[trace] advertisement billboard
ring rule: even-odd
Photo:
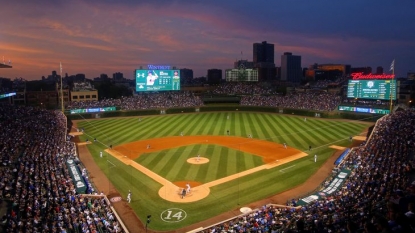
[[[135,70],[136,84],[136,92],[155,91],[161,91],[180,90],[180,70],[160,70],[154,69],[156,70],[147,69],[149,70]]]
[[[387,80],[349,80],[348,84],[347,97],[350,98],[368,99],[387,100],[391,100],[389,99],[396,100],[396,80]]]

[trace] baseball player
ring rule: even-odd
[[[181,198],[183,199],[186,195],[186,191],[183,187],[181,194]]]
[[[187,183],[186,186],[186,192],[187,194],[190,193],[191,188],[189,183]]]
[[[103,155],[103,152],[101,150],[100,152],[100,156],[102,159]]]
[[[314,159],[315,163],[317,160],[317,154],[315,154]]]
[[[129,189],[129,192],[127,196],[127,200],[129,204],[131,201],[131,192]]]

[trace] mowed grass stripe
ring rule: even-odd
[[[258,124],[259,123],[254,120],[254,116],[257,114],[255,113],[248,113],[250,114],[245,114],[243,115],[246,119],[249,124],[250,128],[250,130],[249,132],[253,138],[260,138],[260,134],[261,134],[260,128]],[[262,136],[263,138],[263,135]]]
[[[212,171],[212,169],[217,169],[217,163],[215,166],[213,159],[212,159],[214,154],[216,153],[220,153],[220,148],[216,146],[212,145],[207,145],[201,152],[201,157],[204,157],[210,159],[209,163],[200,165],[195,165],[200,167],[197,174],[196,173],[195,181],[197,181],[203,183],[209,182],[210,180],[209,178]]]
[[[284,136],[288,132],[282,127],[282,123],[280,120],[280,116],[276,115],[268,115],[263,119],[268,125],[267,124],[268,130],[269,130],[273,133],[272,134],[269,138],[265,138],[265,140],[271,141],[276,143],[283,144],[283,143],[292,144],[292,142],[288,140],[285,139]]]
[[[209,115],[209,125],[208,127],[209,129],[207,133],[209,135],[215,135],[215,130],[218,128],[217,125],[216,125],[219,120],[219,114],[213,114]]]
[[[173,152],[172,157],[173,158],[167,162],[168,166],[170,166],[170,169],[165,169],[161,171],[160,175],[166,178],[167,180],[172,181],[180,181],[185,180],[185,175],[187,172],[188,167],[186,167],[186,160],[187,156],[183,153],[183,149],[179,150],[177,150]],[[190,148],[194,148],[191,145]]]
[[[115,135],[124,133],[124,128],[128,127],[129,124],[124,118],[123,121],[118,122],[115,124],[111,124],[107,125],[101,133],[101,135],[98,135],[97,138],[99,140],[105,140],[110,144],[114,145],[118,144],[122,144],[124,142],[124,138],[120,139]]]
[[[213,125],[212,122],[211,115],[206,115],[200,123],[201,124],[197,126],[198,130],[198,135],[209,135],[209,132],[211,127],[214,127],[214,123]]]
[[[143,124],[145,127],[145,129],[141,129],[144,131],[143,139],[156,138],[167,136],[169,136],[161,133],[166,127],[171,125],[174,121],[174,117],[170,118],[171,117],[155,117],[151,124],[147,123]]]
[[[223,135],[223,124],[224,120],[221,118],[221,114],[217,113],[214,113],[215,119],[212,124],[212,126],[211,126],[213,130],[212,131],[212,135]]]
[[[269,128],[271,127],[266,127],[265,123],[266,121],[268,125],[271,125],[266,119],[268,115],[268,114],[261,115],[259,114],[254,114],[252,117],[253,121],[256,122],[257,122],[257,126],[258,132],[260,139],[268,140],[273,137],[275,136],[273,131]]]
[[[199,116],[195,114],[186,114],[186,117],[179,120],[181,120],[182,121],[179,126],[177,130],[184,133],[185,137],[186,135],[190,135],[189,131],[191,131],[191,124],[189,124],[197,121],[197,119],[201,116]]]
[[[189,114],[182,114],[184,115],[175,116],[175,119],[173,119],[175,123],[176,124],[172,124],[173,128],[170,133],[174,136],[179,136],[182,132],[184,136],[185,134],[186,136],[186,130],[185,130],[188,124],[188,123],[193,121],[193,116]]]
[[[243,114],[235,114],[232,118],[233,121],[238,123],[236,124],[235,125],[235,131],[237,131],[239,132],[241,137],[247,137],[246,125],[247,125],[244,119],[243,118]]]
[[[200,166],[194,164],[186,163],[186,167],[188,167],[186,175],[186,180],[195,180],[197,176],[198,172],[200,168]],[[196,156],[193,156],[194,153],[191,153],[191,156],[190,153],[187,157],[187,159],[189,159],[196,160]],[[201,150],[200,145],[196,145],[198,146],[195,146],[195,151],[193,152],[199,151]],[[197,162],[198,161],[193,161],[193,162]]]
[[[220,147],[221,151],[218,158],[219,160],[219,166],[216,172],[215,173],[215,179],[219,179],[226,176],[224,175],[227,174],[228,170],[228,166],[227,162],[229,153],[229,148],[227,147]]]
[[[328,135],[325,129],[327,128],[327,125],[323,124],[320,125],[315,123],[318,121],[314,121],[313,123],[309,122],[303,122],[309,125],[308,126],[303,134],[306,137],[308,137],[313,139],[310,145],[314,148],[324,144],[326,144],[330,141],[333,141]],[[322,131],[321,128],[324,128]]]
[[[226,164],[226,174],[235,174],[237,171],[237,162],[235,150],[229,149],[228,148],[228,153],[226,155],[227,159]]]
[[[110,121],[109,124],[103,125],[104,127],[99,128],[99,129],[94,127],[94,124],[89,122],[81,122],[84,124],[80,124],[84,129],[85,127],[85,133],[94,137],[94,134],[96,134],[100,133],[106,135],[108,141],[109,140],[114,141],[114,133],[118,133],[119,131],[115,130],[120,126],[118,125],[127,125],[128,123],[127,119],[119,119],[121,120],[114,122],[114,120],[112,125]]]
[[[323,137],[325,138],[323,144],[326,144],[330,142],[339,140],[340,139],[344,138],[344,132],[342,132],[341,128],[337,128],[337,125],[341,122],[335,122],[338,124],[333,124],[333,122],[327,121],[318,121],[318,122],[315,128],[316,130],[313,131],[314,134],[321,135],[320,138]]]
[[[156,125],[160,125],[159,126],[151,131],[152,132],[148,134],[148,138],[158,138],[168,136],[172,136],[173,132],[172,134],[171,129],[176,127],[175,120],[176,122],[176,116],[172,116],[174,117],[159,117],[159,118]],[[151,127],[149,124],[148,127]]]
[[[226,132],[227,128],[226,123],[227,125],[227,121],[225,120],[221,120],[218,125],[217,123],[216,126],[218,127],[219,133],[218,135],[227,135]],[[226,120],[226,116],[225,117],[224,113],[216,113],[219,114],[221,119],[224,119],[221,117],[224,117],[224,115]]]
[[[184,150],[182,149],[184,148],[179,148],[175,149],[169,150],[164,150],[160,152],[156,152],[152,153],[152,154],[157,162],[158,163],[152,164],[155,166],[147,167],[156,173],[165,176],[167,172],[165,171],[169,171],[171,168],[171,164],[175,162],[182,153],[179,152]]]
[[[309,147],[307,146],[310,145],[312,144],[312,141],[307,137],[305,136],[307,135],[305,131],[307,130],[306,126],[305,128],[303,122],[299,122],[295,120],[297,120],[297,118],[290,118],[289,122],[288,120],[287,122],[287,126],[294,130],[293,131],[290,136],[295,137],[301,144],[296,146],[298,149],[303,150]]]
[[[293,124],[292,122],[293,118],[282,117],[280,119],[282,123],[281,126],[284,130],[285,128],[285,133],[286,134],[282,135],[284,139],[292,142],[294,144],[289,144],[289,146],[293,146],[298,148],[301,149],[307,144],[299,134],[298,136],[298,132],[301,131],[303,131],[303,128],[299,125]]]
[[[223,161],[220,160],[223,158],[222,154],[224,150],[223,149],[225,148],[219,146],[213,147],[213,153],[211,159],[211,160],[209,163],[209,171],[211,172],[210,176],[214,179],[216,179],[218,176],[219,178],[219,171],[223,162]]]
[[[301,135],[298,134],[299,131],[303,131],[303,128],[299,125],[293,123],[293,120],[296,118],[281,118],[281,119],[283,122],[282,127],[286,129],[287,129],[287,131],[283,136],[283,138],[289,138],[289,140],[293,142],[293,144],[289,144],[289,146],[292,146],[302,149],[308,145],[308,144]]]
[[[209,119],[209,114],[204,114],[202,115],[201,115],[193,122],[192,127],[193,128],[189,129],[189,135],[203,135],[203,131],[204,131],[206,125],[205,125],[206,123]]]
[[[181,131],[183,131],[184,135],[187,136],[192,135],[192,132],[194,128],[194,126],[198,124],[198,119],[202,117],[201,115],[197,114],[189,114],[187,118],[183,121],[184,125]]]
[[[298,127],[298,130],[302,133],[299,133],[299,136],[303,137],[304,141],[308,144],[304,145],[307,150],[310,145],[313,147],[320,144],[324,141],[325,137],[321,137],[322,135],[315,132],[312,128],[315,126],[313,122],[309,120],[305,122],[303,118],[296,118],[292,121],[295,122]]]

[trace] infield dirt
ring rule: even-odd
[[[152,139],[137,141],[120,145],[105,151],[122,162],[135,168],[153,179],[163,185],[158,193],[160,197],[168,201],[185,203],[198,201],[208,196],[210,192],[211,187],[254,173],[261,170],[268,169],[281,165],[308,155],[296,149],[269,141],[255,139],[230,136],[178,136],[176,137],[169,137]],[[194,144],[212,144],[224,146],[237,150],[257,155],[262,157],[265,164],[245,171],[222,178],[205,184],[201,184],[195,181],[189,180],[173,183],[167,180],[143,166],[133,161],[144,153],[154,152]],[[203,163],[209,162],[204,156],[198,159],[196,154],[195,157],[189,158],[188,162],[198,167],[198,162]],[[190,192],[183,198],[180,194],[183,188],[188,184],[192,187]]]

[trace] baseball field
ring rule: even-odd
[[[113,193],[119,193],[124,200],[130,190],[132,194],[132,201],[128,204],[144,222],[148,215],[152,216],[147,228],[158,231],[173,231],[213,217],[225,212],[238,209],[256,201],[261,200],[299,185],[316,172],[319,167],[338,149],[350,145],[350,136],[365,135],[364,131],[369,125],[363,122],[309,118],[267,113],[222,112],[202,113],[88,120],[81,120],[74,122],[78,128],[84,128],[84,132],[80,137],[81,142],[89,141],[88,148],[95,162],[106,175],[112,184],[102,191],[111,197]],[[183,198],[181,194],[187,183],[191,186],[190,190]],[[235,210],[235,216],[241,213]],[[317,163],[314,159],[317,154]],[[107,148],[112,144],[112,149]]]

